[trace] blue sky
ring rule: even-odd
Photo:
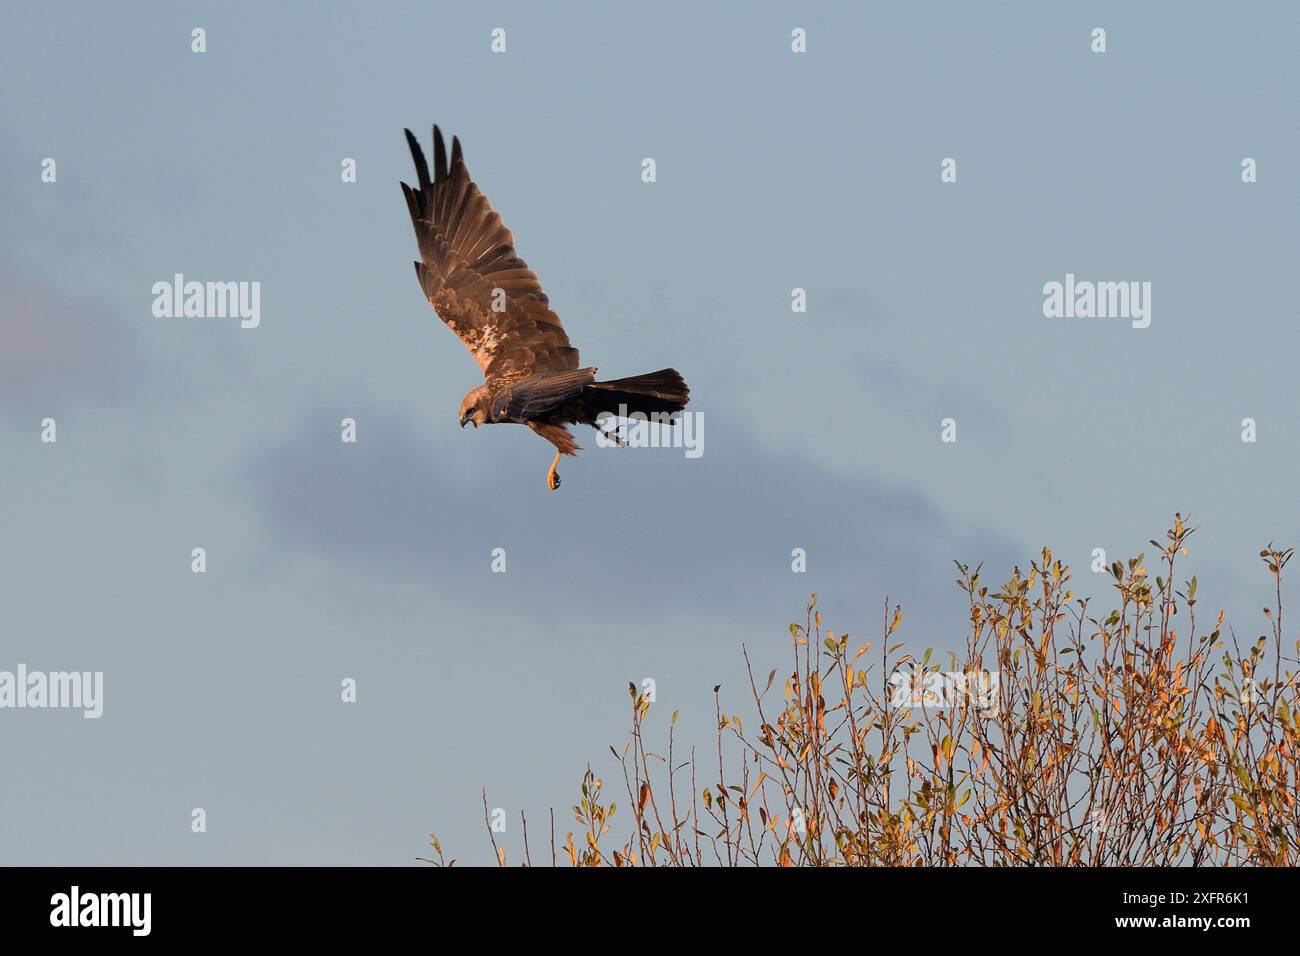
[[[950,561],[982,561],[998,577],[1048,545],[1074,566],[1080,592],[1105,595],[1090,554],[1136,555],[1179,509],[1201,524],[1190,555],[1202,596],[1249,632],[1269,590],[1257,549],[1297,541],[1296,300],[1289,280],[1300,247],[1297,13],[1287,4],[680,4],[447,4],[54,4],[7,10],[0,38],[0,449],[0,570],[5,586],[0,668],[103,670],[106,713],[0,711],[0,841],[8,863],[410,863],[433,829],[464,860],[489,859],[478,799],[535,817],[570,804],[584,766],[624,740],[628,680],[656,679],[658,725],[680,708],[682,736],[708,742],[714,683],[743,714],[741,642],[765,668],[779,663],[808,592],[819,591],[830,627],[872,637],[886,596],[905,605],[904,636],[916,646],[956,647],[964,620]],[[677,366],[708,426],[699,460],[672,449],[600,449],[589,431],[555,495],[543,487],[550,447],[521,428],[459,429],[455,410],[479,372],[422,299],[410,262],[418,254],[397,181],[413,178],[402,127],[426,140],[433,121],[461,137],[470,171],[509,225],[584,359],[611,377]],[[262,322],[153,318],[151,286],[180,272],[198,281],[260,281]],[[1043,317],[1043,285],[1066,277],[1152,282],[1152,323]],[[358,420],[357,445],[339,442],[341,418]],[[340,703],[339,681],[357,679],[358,703]],[[39,442],[44,417],[58,420],[58,444]],[[208,551],[208,573],[190,573],[193,547]],[[207,810],[208,832],[190,832],[191,808]],[[507,53],[489,51],[492,28],[507,29]],[[1107,53],[1089,51],[1092,28],[1107,29]],[[490,573],[494,547],[507,549],[508,573]],[[791,549],[807,550],[808,573],[791,573]],[[957,183],[939,182],[943,158],[957,159]],[[192,28],[207,29],[207,53],[191,53]],[[807,30],[807,53],[790,52],[792,28]],[[357,160],[357,183],[340,182],[342,158]],[[1242,158],[1257,160],[1258,182],[1241,183]],[[1257,420],[1258,442],[1241,442],[1242,418]],[[793,288],[807,290],[808,312],[790,311]],[[642,158],[656,159],[657,182],[640,181]],[[57,160],[57,183],[41,182],[43,158]],[[940,442],[940,421],[952,417],[958,442]]]

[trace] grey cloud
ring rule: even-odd
[[[542,483],[550,448],[518,427],[449,434],[416,427],[403,412],[374,406],[358,415],[360,442],[350,446],[339,441],[339,414],[321,409],[301,420],[279,445],[259,451],[245,462],[240,476],[266,529],[266,546],[279,554],[322,559],[341,568],[406,579],[461,602],[509,602],[523,619],[572,614],[574,605],[676,619],[688,610],[732,608],[737,619],[782,628],[809,590],[819,590],[855,611],[873,613],[886,593],[910,605],[933,631],[962,623],[959,595],[949,586],[953,558],[1009,564],[1012,550],[1003,538],[976,528],[955,528],[926,497],[908,487],[830,473],[797,454],[779,454],[756,446],[747,430],[706,416],[705,455],[688,461],[680,449],[599,448],[588,430],[581,458],[562,462],[563,488],[550,495]],[[507,550],[507,574],[490,573],[490,553],[497,546]],[[808,574],[791,572],[791,551],[798,546],[808,553]]]

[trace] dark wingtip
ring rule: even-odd
[[[400,182],[408,206],[408,210],[414,222],[418,222],[421,217],[420,203],[417,197],[417,193],[406,182]]]
[[[444,138],[439,126],[435,124],[433,129],[435,160],[434,173],[434,183],[440,183],[446,179],[448,172],[447,153]]]
[[[430,184],[427,163],[418,141],[410,129],[404,129],[405,134],[417,172],[418,180],[422,189]]]
[[[458,137],[454,136],[452,142],[451,166],[454,168],[458,162],[463,163],[463,156],[460,142]]]

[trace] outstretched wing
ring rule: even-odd
[[[536,276],[515,252],[513,235],[469,176],[458,139],[453,138],[450,164],[440,128],[434,126],[434,172],[432,180],[420,145],[408,128],[406,135],[417,171],[418,189],[402,183],[423,261],[414,263],[422,288],[439,316],[465,344],[487,379],[511,381],[541,374],[577,370],[579,352],[571,346],[558,316],[549,309],[547,298]]]

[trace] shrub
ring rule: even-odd
[[[674,712],[663,755],[649,750],[641,730],[652,703],[631,684],[631,736],[615,754],[629,804],[621,837],[613,837],[617,807],[589,766],[571,813],[578,827],[557,844],[553,810],[546,858],[534,862],[525,822],[521,862],[594,866],[852,866],[1051,865],[1055,866],[1296,865],[1300,836],[1300,716],[1294,658],[1283,654],[1281,574],[1294,549],[1266,548],[1259,553],[1273,579],[1274,607],[1264,609],[1269,631],[1243,648],[1221,611],[1208,631],[1198,620],[1197,578],[1175,589],[1175,566],[1194,530],[1178,515],[1163,544],[1153,540],[1159,574],[1151,577],[1143,554],[1110,568],[1118,605],[1101,617],[1070,590],[1071,571],[1048,551],[990,593],[976,569],[957,563],[957,584],[969,601],[966,647],[940,667],[930,649],[915,657],[897,639],[903,611],[886,603],[879,636],[860,645],[825,628],[813,594],[802,624],[791,624],[791,661],[758,680],[745,650],[753,712],[747,721],[723,710],[720,687],[713,688],[718,733],[708,759],[680,755]],[[448,864],[434,836],[435,864]],[[488,828],[501,865],[507,857]]]

